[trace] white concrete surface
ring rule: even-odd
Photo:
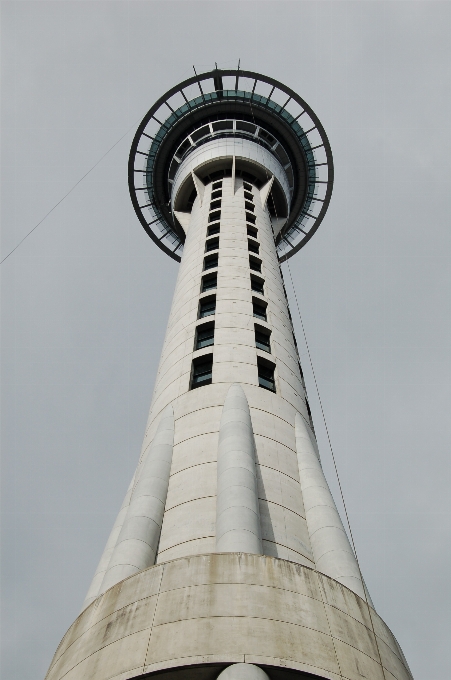
[[[198,185],[199,194],[194,201],[178,276],[133,490],[129,490],[88,594],[84,610],[61,643],[47,679],[127,680],[152,671],[206,663],[259,665],[291,668],[329,679],[407,680],[411,678],[395,639],[374,611],[370,611],[378,638],[376,645],[358,567],[322,471],[316,441],[309,427],[305,392],[277,255],[265,191],[251,187],[264,293],[252,292],[243,180],[239,176],[223,178],[216,289],[201,293],[212,184]],[[190,155],[176,178],[179,187],[201,163],[204,171],[224,153],[224,167],[231,168],[233,154],[242,164],[246,154],[231,140],[204,145]],[[212,383],[191,390],[193,359],[204,354],[213,354]],[[275,368],[275,393],[259,386],[257,360],[270,360]],[[196,328],[205,321],[215,321],[214,345],[195,350]],[[258,146],[258,159],[268,164],[268,182],[273,174],[284,187],[283,171],[271,154]],[[213,293],[216,297],[215,315],[198,320],[199,299]],[[255,324],[270,331],[270,353],[255,347]],[[266,303],[266,322],[253,316],[253,298]]]
[[[162,414],[153,442],[137,474],[137,482],[132,492],[129,506],[100,589],[103,592],[125,578],[154,564],[158,546],[166,501],[172,457],[174,433],[174,419],[172,406],[168,406]]]
[[[241,386],[236,384],[229,388],[225,401],[220,424],[217,469],[216,526],[216,552],[241,552],[263,554],[261,532],[255,459],[255,446],[250,413],[246,397]]]
[[[390,630],[375,612],[369,610],[365,602],[350,589],[313,569],[273,557],[235,553],[214,554],[185,557],[151,567],[128,578],[98,597],[76,620],[60,643],[47,675],[47,680],[109,680],[113,678],[130,679],[158,670],[184,668],[184,680],[190,677],[189,666],[211,663],[226,664],[244,663],[265,667],[269,676],[272,668],[298,670],[327,680],[412,680],[401,650]]]

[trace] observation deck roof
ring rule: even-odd
[[[334,172],[331,148],[326,133],[318,118],[306,102],[292,90],[274,79],[247,70],[216,70],[194,76],[173,87],[155,103],[143,119],[134,137],[129,158],[129,186],[132,203],[143,227],[158,246],[175,260],[180,261],[185,235],[172,213],[171,204],[172,183],[178,166],[191,150],[213,138],[226,136],[247,137],[267,148],[283,165],[290,185],[291,199],[285,224],[275,238],[279,259],[282,263],[305,245],[318,228],[326,212],[332,193]]]

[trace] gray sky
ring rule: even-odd
[[[70,2],[2,2],[2,257],[8,252],[118,139],[138,123],[159,95],[197,70],[237,65],[275,77],[297,91],[317,112],[330,138],[336,167],[335,189],[326,219],[311,242],[290,262],[347,501],[363,572],[377,609],[401,643],[416,680],[445,680],[450,670],[451,387],[450,98],[451,6],[449,2]],[[2,679],[34,680],[44,675],[60,639],[77,614],[138,458],[178,266],[155,247],[134,216],[127,189],[127,160],[133,129],[3,265],[3,338]],[[291,305],[325,468],[337,499],[336,486],[294,301]],[[289,297],[293,300],[286,264],[284,268]]]

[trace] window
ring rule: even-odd
[[[253,257],[249,257],[249,261],[250,267],[253,271],[261,272],[261,261]]]
[[[218,254],[216,254],[205,258],[204,261],[204,270],[206,270],[214,268],[218,266]]]
[[[249,200],[249,201],[253,202],[253,194],[245,190],[244,192],[244,196],[245,200]]]
[[[251,276],[251,289],[255,292],[262,294],[264,293],[264,282],[263,280],[253,276]]]
[[[220,190],[216,190],[212,191],[211,198],[212,201],[216,199],[221,199],[222,195],[222,189],[218,189]]]
[[[208,276],[204,276],[202,279],[201,292],[204,292],[217,288],[217,273]]]
[[[213,355],[209,354],[198,358],[193,361],[191,385],[191,390],[212,383],[212,375]]]
[[[252,190],[252,185],[249,183],[245,181],[243,181],[243,185],[244,189],[251,192]]]
[[[207,240],[206,243],[205,251],[207,252],[211,251],[216,250],[219,248],[219,239],[217,236],[216,238],[212,238]]]
[[[207,235],[210,236],[217,234],[220,232],[220,227],[219,223],[215,224],[214,224],[208,227],[208,230]]]
[[[256,220],[256,217],[252,213],[246,212],[246,221],[250,222],[251,224],[255,224]],[[211,219],[210,221],[212,221]]]
[[[248,225],[247,226],[247,235],[253,237],[253,238],[257,238],[258,230],[255,228]]]
[[[219,221],[221,216],[221,211],[219,210],[220,211],[211,212],[209,216],[209,222],[212,222]]]
[[[253,305],[253,316],[262,320],[267,321],[267,312],[266,314],[267,305],[261,301],[254,298],[252,303]]]
[[[259,386],[265,389],[275,392],[274,365],[262,360],[261,358],[258,358],[258,376]]]
[[[216,210],[221,208],[221,200],[213,200],[210,205],[210,210]]]
[[[198,318],[204,318],[211,315],[215,315],[216,305],[216,295],[205,298],[200,301]]]
[[[271,353],[270,336],[270,332],[265,328],[255,326],[255,339],[256,347],[261,350],[266,352]]]
[[[215,181],[212,184],[212,191],[213,191],[217,190],[222,189],[222,178],[221,180]]]
[[[245,209],[249,211],[254,212],[255,209],[253,203],[249,202],[250,201],[245,201]]]
[[[197,327],[196,334],[195,350],[203,349],[214,344],[214,323],[209,323]]]
[[[248,240],[248,250],[257,254],[259,253],[259,244],[255,241]]]

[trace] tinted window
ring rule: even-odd
[[[212,373],[213,357],[211,354],[206,357],[202,357],[198,360],[193,363],[193,370],[192,375],[191,390],[201,386],[211,384],[212,380]]]

